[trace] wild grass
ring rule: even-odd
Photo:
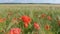
[[[4,34],[4,32],[6,32],[6,30],[7,28],[9,32],[9,28],[10,29],[13,27],[17,27],[15,26],[19,27],[21,27],[16,25],[17,24],[10,24],[10,22],[12,19],[13,18],[18,18],[23,15],[26,15],[31,17],[33,21],[33,22],[37,22],[40,26],[41,24],[40,29],[38,32],[38,34],[57,34],[59,31],[60,33],[59,29],[60,31],[60,26],[58,26],[57,19],[56,18],[57,16],[59,21],[60,19],[60,7],[59,9],[60,6],[58,4],[57,6],[55,5],[56,6],[52,5],[54,6],[46,5],[48,6],[44,5],[46,6],[42,5],[35,5],[37,6],[33,5],[1,5],[0,8],[0,18],[7,18],[8,14],[12,14],[11,17],[10,15],[8,20],[5,21],[7,22],[1,23],[0,24],[0,31],[4,30],[2,31],[4,31],[3,33],[0,34]],[[46,14],[47,16],[51,16],[52,17],[52,21],[47,20],[46,18],[44,19],[40,18],[41,16],[41,14]],[[45,24],[47,24],[51,26],[51,29],[48,31],[44,29]],[[14,26],[10,27],[11,25],[15,25]],[[59,7],[58,8],[58,6],[59,6]],[[19,24],[18,23],[18,25],[19,25]]]

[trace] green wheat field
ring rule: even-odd
[[[60,5],[44,4],[0,4],[0,34],[60,34]]]

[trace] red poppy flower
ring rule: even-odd
[[[51,27],[49,25],[45,25],[45,29],[48,30],[50,30]]]
[[[25,22],[24,27],[27,28],[28,26],[27,22],[26,24]]]
[[[4,18],[0,18],[0,22],[3,22],[7,19]]]
[[[17,20],[17,18],[13,18],[13,20]]]
[[[59,19],[58,24],[60,27],[60,21]]]
[[[41,16],[42,18],[46,17],[46,14],[42,14]]]
[[[20,34],[21,33],[21,29],[19,28],[13,28],[10,30],[10,34]]]
[[[39,23],[38,25],[35,21],[34,26],[34,28],[38,30],[40,29]]]
[[[31,18],[28,16],[23,16],[21,17],[23,22],[29,24],[31,22]]]
[[[52,20],[51,16],[47,16],[48,21],[49,20]]]

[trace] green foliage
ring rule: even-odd
[[[30,33],[31,34],[36,32],[38,32],[39,34],[50,34],[51,33],[51,34],[56,34],[58,32],[58,34],[60,33],[60,32],[57,31],[60,30],[59,28],[60,28],[60,26],[59,26],[57,21],[60,20],[60,9],[57,8],[50,7],[46,9],[46,8],[43,7],[40,7],[40,9],[39,8],[36,9],[35,7],[33,10],[32,8],[27,8],[26,6],[25,8],[20,8],[19,10],[18,9],[12,9],[10,8],[10,9],[6,9],[4,11],[1,12],[0,10],[1,14],[0,14],[0,17],[7,18],[7,20],[5,22],[2,23],[0,23],[0,31],[4,30],[5,32],[10,31],[10,29],[14,27],[15,28],[15,27],[21,28],[24,33],[24,34],[27,34]],[[24,24],[22,20],[16,22],[20,22],[17,24],[13,22],[11,22],[13,18],[20,18],[22,15],[26,15],[32,18],[32,21],[31,24],[30,23],[28,28],[24,28]],[[34,22],[37,22],[40,25],[40,30],[37,31],[37,30],[34,29],[33,24]],[[44,28],[46,24],[50,25],[51,27],[50,30],[45,30],[45,28]],[[47,16],[51,16],[52,17],[52,20],[51,21],[47,19]],[[41,14],[45,14],[47,15],[46,17],[43,18],[41,18]],[[10,16],[8,15],[8,12],[12,12],[14,14],[10,15]],[[2,34],[2,32],[0,32],[0,34]],[[58,19],[56,17],[58,17]],[[9,16],[9,17],[8,16]],[[4,32],[3,33],[4,33]]]

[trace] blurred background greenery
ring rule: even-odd
[[[57,25],[57,19],[56,18],[57,16],[59,21],[60,19],[60,5],[51,5],[45,4],[47,5],[43,4],[0,4],[0,18],[7,18],[8,13],[12,13],[12,17],[11,15],[10,19],[16,17],[18,18],[19,16],[26,15],[30,16],[33,20],[34,21],[39,22],[37,23],[41,24],[41,27],[39,31],[39,34],[60,34],[60,26]],[[50,21],[46,19],[42,19],[40,18],[41,14],[47,14],[47,16],[51,16],[53,19],[54,20]],[[0,23],[0,31],[3,30],[5,29],[3,28],[8,28],[4,26],[6,25],[9,25],[9,23],[5,24],[7,23]],[[48,31],[45,30],[44,27],[45,24],[47,24],[51,26],[53,27]],[[9,20],[6,21],[9,22]]]

